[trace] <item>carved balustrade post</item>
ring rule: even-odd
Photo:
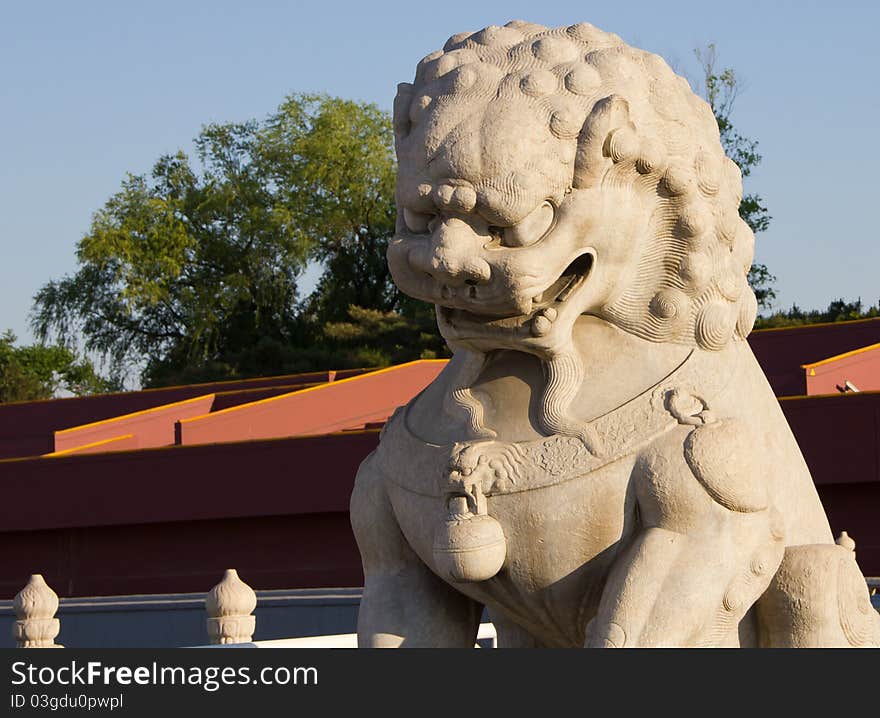
[[[222,580],[207,594],[205,603],[208,615],[207,627],[210,643],[217,644],[245,643],[251,641],[255,628],[255,618],[252,614],[256,606],[257,600],[254,590],[240,579],[235,569],[227,569]]]
[[[835,542],[838,546],[840,546],[849,550],[853,553],[853,557],[855,560],[855,554],[856,542],[850,537],[846,531],[842,531],[836,539]]]
[[[59,648],[64,647],[53,642],[60,630],[60,621],[55,616],[59,603],[58,596],[47,584],[41,574],[33,574],[23,589],[17,594],[13,602],[13,609],[17,619],[12,625],[12,634],[19,648]]]

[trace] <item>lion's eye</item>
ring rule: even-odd
[[[406,227],[411,232],[417,234],[421,234],[429,232],[433,221],[437,215],[416,212],[404,207],[403,215]]]
[[[489,231],[503,246],[512,248],[529,246],[536,243],[546,235],[554,223],[555,209],[551,202],[545,201],[528,215],[516,224],[509,227],[490,227]]]

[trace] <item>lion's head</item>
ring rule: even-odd
[[[387,253],[394,280],[404,292],[437,305],[439,325],[448,343],[482,352],[506,346],[550,358],[569,347],[573,324],[582,313],[596,315],[646,340],[683,343],[714,351],[751,331],[757,305],[746,278],[753,256],[754,236],[738,215],[742,177],[736,165],[724,156],[713,111],[660,57],[625,45],[618,37],[585,24],[553,29],[517,21],[455,36],[419,63],[414,84],[400,84],[393,113],[399,166],[397,231]]]

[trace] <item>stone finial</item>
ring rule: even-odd
[[[58,596],[47,584],[41,574],[32,574],[26,586],[16,595],[13,603],[13,609],[17,618],[12,627],[12,634],[17,643],[17,648],[61,648],[54,641],[60,630],[60,621],[55,616],[59,603]]]
[[[255,618],[252,614],[256,606],[257,598],[254,590],[240,579],[235,569],[227,569],[222,580],[207,594],[205,604],[208,615],[207,628],[211,644],[247,643],[251,641],[255,628]]]
[[[835,542],[837,545],[847,549],[853,552],[853,556],[855,559],[855,552],[856,542],[850,537],[846,531],[842,531],[836,539]]]

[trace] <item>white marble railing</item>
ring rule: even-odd
[[[244,643],[200,646],[196,646],[192,648],[357,648],[357,634],[351,633],[349,634],[342,634],[256,641]],[[486,647],[497,648],[497,634],[493,623],[482,623],[479,627],[477,638],[478,643],[474,647],[480,647],[479,641],[487,643]]]
[[[253,589],[241,580],[235,569],[226,569],[222,580],[205,596],[206,630],[210,644],[192,648],[357,648],[357,637],[354,633],[325,635],[253,641],[256,618],[253,614],[257,604],[257,597]],[[62,648],[55,640],[60,630],[60,621],[55,615],[59,606],[59,598],[40,574],[34,574],[14,600],[12,606],[16,619],[12,627],[12,633],[18,648]],[[482,623],[479,628],[477,640],[487,647],[497,647],[495,627],[490,623]]]

